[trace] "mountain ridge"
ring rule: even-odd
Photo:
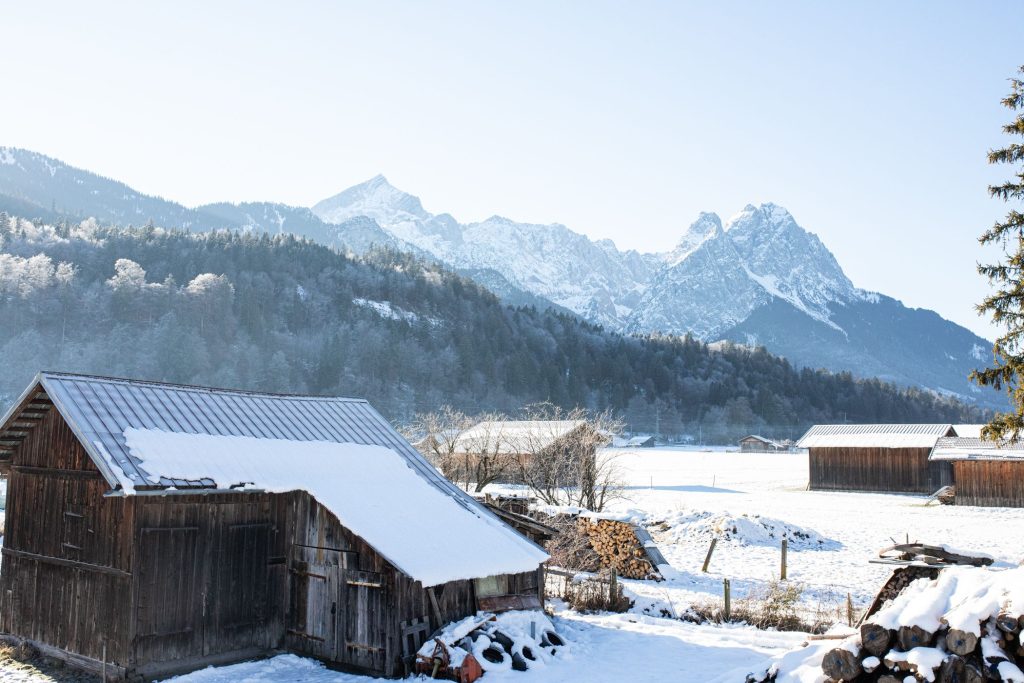
[[[92,216],[115,225],[148,222],[202,231],[224,229],[246,232],[293,233],[326,245],[362,254],[377,245],[409,252],[481,282],[511,303],[541,306],[548,303],[616,331],[637,334],[692,334],[703,341],[729,340],[739,343],[759,343],[797,365],[876,376],[1001,407],[1002,397],[980,392],[965,379],[979,359],[976,348],[991,348],[991,343],[950,321],[934,322],[928,309],[909,309],[896,299],[855,287],[819,237],[801,227],[787,210],[777,204],[748,205],[724,222],[716,213],[701,213],[669,253],[645,253],[619,249],[611,240],[593,240],[561,224],[522,223],[499,215],[463,225],[448,213],[429,213],[418,197],[392,186],[382,173],[306,208],[267,202],[209,204],[191,209],[167,200],[138,193],[125,185],[26,150],[0,147],[0,208],[21,216],[34,207],[41,218]],[[931,345],[925,349],[916,337],[926,330]],[[882,326],[897,324],[902,328],[878,333]],[[887,347],[871,337],[888,339]],[[797,311],[786,312],[780,301]]]

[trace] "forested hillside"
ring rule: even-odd
[[[690,338],[634,338],[612,333],[565,314],[504,306],[494,295],[463,278],[404,255],[376,251],[358,260],[298,238],[225,232],[200,234],[154,228],[105,228],[89,222],[78,225],[41,226],[0,213],[0,402],[5,407],[41,368],[272,391],[364,396],[398,422],[447,402],[469,412],[496,409],[513,412],[526,403],[547,400],[565,406],[610,407],[622,413],[633,429],[722,440],[750,430],[790,437],[814,421],[972,421],[977,410],[925,392],[823,371],[799,370],[765,351],[728,346],[716,350]]]

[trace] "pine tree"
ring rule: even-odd
[[[980,313],[990,314],[993,322],[1005,330],[996,340],[993,350],[994,366],[973,372],[970,378],[980,385],[1006,390],[1011,402],[1011,411],[997,414],[983,430],[983,437],[994,440],[1007,439],[1016,442],[1024,431],[1024,317],[1024,213],[1012,208],[1004,220],[997,223],[980,237],[981,245],[998,245],[1006,255],[1005,261],[979,266],[979,270],[997,290],[977,307]],[[1024,201],[1024,144],[1014,142],[1001,149],[991,150],[988,155],[989,164],[1020,165],[1009,182],[988,187],[990,195],[1014,203]],[[1011,79],[1011,94],[1002,100],[1002,104],[1017,113],[1013,121],[1002,127],[1005,133],[1024,137],[1024,65],[1018,71],[1019,77]]]

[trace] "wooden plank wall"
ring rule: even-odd
[[[948,462],[928,462],[929,448],[811,448],[809,452],[810,486],[811,490],[836,490],[913,493],[929,494],[946,485],[953,484],[952,470]]]
[[[956,488],[956,496],[955,501],[957,505],[997,506],[1006,507],[1024,507],[1024,461],[957,461],[953,463]]]
[[[163,676],[282,647],[379,675],[400,674],[401,622],[424,617],[439,627],[429,591],[394,568],[366,542],[342,526],[335,516],[305,492],[103,497],[109,487],[58,413],[52,409],[17,450],[9,482],[6,536],[0,580],[0,626],[4,631],[46,644],[144,676]],[[473,581],[455,581],[432,589],[443,624],[476,612]],[[334,563],[340,573],[339,586],[310,599],[303,571],[316,562]],[[341,609],[337,646],[331,651],[300,634],[311,614],[326,624]],[[510,592],[543,594],[537,571],[509,576]]]
[[[49,644],[97,660],[123,665],[130,660],[131,547],[132,511],[122,500],[105,500],[101,497],[108,487],[86,453],[58,413],[51,409],[15,452],[9,483],[2,571],[0,575],[0,623],[4,631]]]

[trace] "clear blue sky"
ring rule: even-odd
[[[425,208],[471,222],[495,214],[537,222],[559,222],[595,238],[611,237],[622,249],[669,250],[701,209],[729,216],[747,203],[773,201],[785,206],[832,249],[854,283],[938,312],[991,338],[993,331],[971,308],[988,289],[976,272],[976,236],[1006,210],[984,188],[1008,172],[986,166],[985,151],[1005,141],[998,128],[1010,115],[997,101],[1008,92],[1007,79],[1024,60],[1024,3],[650,2],[371,2],[6,2],[0,5],[0,143],[30,148],[187,204],[264,199],[306,206],[377,173],[422,198]]]

